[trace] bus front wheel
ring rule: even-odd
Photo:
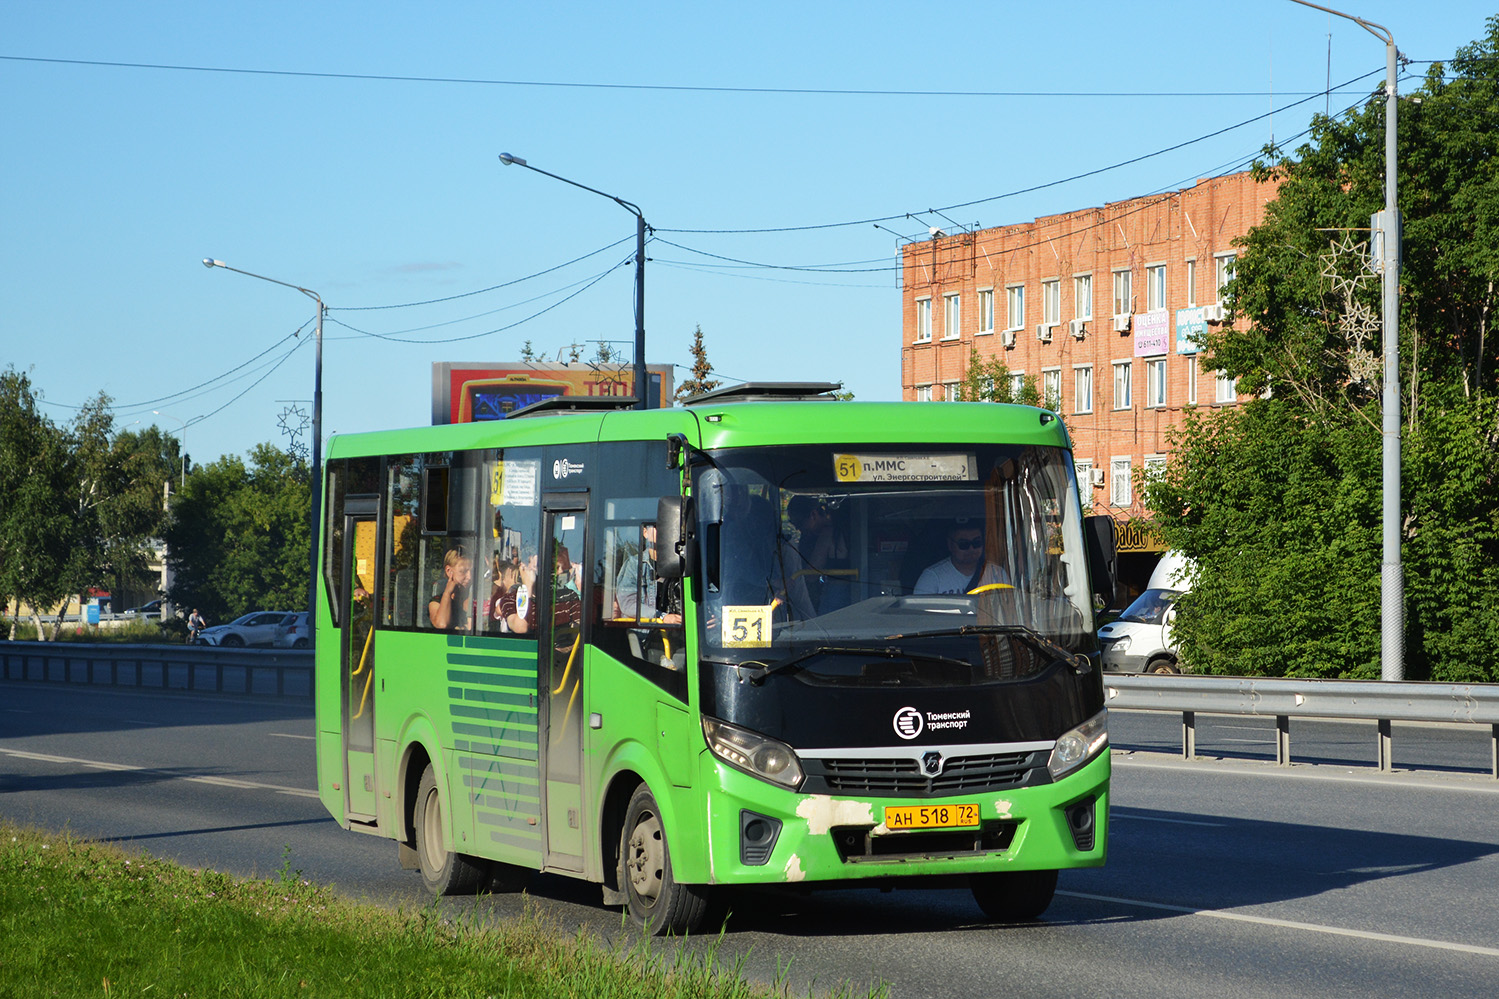
[[[442,796],[432,767],[428,764],[420,779],[413,817],[416,851],[423,883],[435,895],[451,895],[474,894],[490,882],[490,869],[484,860],[448,850],[445,844],[445,825]]]
[[[1045,911],[1053,899],[1057,883],[1057,871],[1007,871],[970,876],[971,890],[975,900],[986,915],[997,922],[1013,923],[1034,921]]]
[[[708,890],[706,886],[680,884],[674,878],[668,844],[658,805],[646,785],[641,784],[631,797],[621,832],[619,884],[625,895],[630,916],[635,923],[655,935],[680,934],[694,931],[701,925],[707,910]]]

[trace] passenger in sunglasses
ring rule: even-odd
[[[1008,575],[1002,567],[986,560],[984,532],[980,521],[961,517],[947,531],[946,540],[949,556],[926,568],[917,579],[913,592],[917,594],[944,594],[967,593],[981,586],[1009,583]]]

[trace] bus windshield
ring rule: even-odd
[[[1074,469],[1066,449],[1045,446],[980,444],[877,446],[787,446],[716,451],[695,470],[693,485],[699,553],[695,590],[701,600],[701,638],[706,655],[721,662],[767,664],[830,651],[885,649],[897,639],[907,653],[940,636],[1007,633],[1060,654],[1094,651],[1094,626]]]

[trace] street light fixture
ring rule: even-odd
[[[308,589],[308,609],[314,612],[316,607],[317,557],[321,520],[320,502],[322,486],[321,449],[323,319],[326,309],[319,294],[309,289],[262,275],[232,267],[217,259],[203,258],[203,266],[211,269],[216,267],[299,291],[316,302],[317,312],[315,333],[316,351],[312,425],[311,514]]]
[[[612,200],[635,216],[637,221],[636,227],[635,310],[635,335],[633,375],[636,388],[636,409],[649,409],[647,372],[645,358],[644,309],[644,293],[645,237],[647,226],[640,209],[635,205],[618,197],[528,164],[525,159],[503,152],[498,156],[503,166],[516,165]]]
[[[177,421],[182,425],[180,429],[180,448],[182,452],[181,459],[182,468],[181,473],[180,488],[185,488],[185,475],[187,458],[186,445],[186,430],[190,422],[169,414],[162,413],[161,411],[153,410],[153,414]]]
[[[1384,370],[1382,392],[1382,445],[1381,678],[1388,681],[1404,679],[1404,592],[1400,542],[1401,452],[1398,313],[1400,220],[1397,202],[1397,65],[1399,54],[1389,29],[1356,16],[1304,0],[1292,1],[1354,22],[1386,43],[1385,209],[1371,218],[1372,253],[1379,261],[1382,280],[1382,306]]]

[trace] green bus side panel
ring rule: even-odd
[[[535,643],[480,637],[450,638],[446,658],[446,700],[454,771],[450,778],[455,801],[463,794],[472,810],[474,854],[539,869],[543,853],[537,707],[538,678]]]

